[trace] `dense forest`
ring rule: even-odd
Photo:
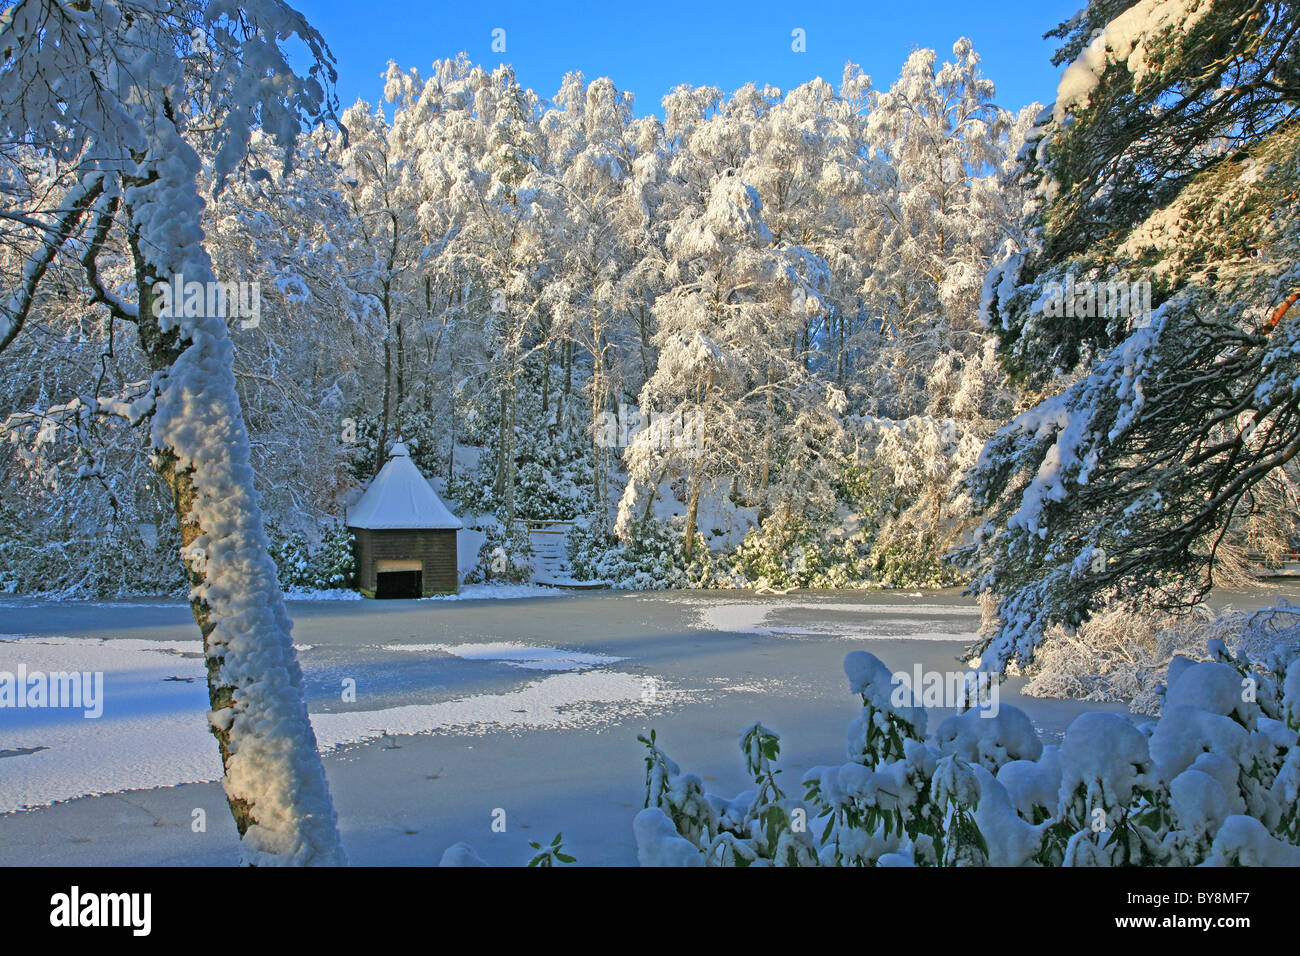
[[[700,585],[845,586],[954,583],[958,576],[939,560],[971,524],[969,501],[956,481],[1018,401],[979,319],[983,278],[998,256],[1021,246],[1026,194],[1010,173],[1039,106],[1012,114],[998,107],[970,42],[960,40],[946,63],[927,49],[913,53],[899,79],[881,90],[851,64],[837,86],[818,80],[793,90],[678,88],[662,102],[663,118],[639,117],[612,81],[570,74],[550,101],[519,85],[508,66],[486,71],[463,58],[436,63],[428,76],[390,66],[382,106],[359,102],[297,144],[292,168],[270,134],[254,130],[248,158],[219,178],[203,116],[216,107],[195,96],[191,128],[211,198],[203,219],[217,279],[244,290],[244,312],[229,310],[236,380],[283,584],[326,586],[346,582],[347,546],[338,529],[344,506],[400,432],[423,471],[510,562],[482,565],[480,575],[519,576],[528,558],[522,519],[577,519],[575,566],[584,575],[637,586]],[[98,306],[76,259],[55,262],[18,341],[0,356],[11,438],[1,459],[0,579],[9,590],[96,594],[173,591],[180,583],[165,490],[151,474],[148,436],[125,420],[63,429],[88,376],[100,393],[144,394],[150,378],[130,321]],[[9,188],[35,203],[67,186],[67,166],[19,148],[6,157]],[[110,295],[133,282],[129,249],[105,235],[95,278]],[[201,76],[207,62],[198,49],[186,60]]]
[[[754,790],[732,800],[707,794],[646,736],[646,805],[634,824],[642,862],[1016,864],[1295,863],[1300,821],[1300,663],[1293,606],[1214,618],[1200,600],[1294,548],[1300,423],[1300,14],[1294,0],[1094,0],[1056,29],[1061,80],[1052,105],[1002,109],[969,40],[911,54],[899,78],[877,88],[858,67],[792,89],[678,87],[647,117],[608,79],[569,74],[551,100],[461,56],[420,72],[389,66],[382,104],[334,103],[335,64],[322,35],[282,0],[13,0],[0,8],[0,590],[51,596],[184,594],[203,640],[207,725],[220,749],[224,790],[246,863],[342,863],[345,858],[292,635],[284,588],[348,588],[353,557],[340,519],[398,440],[483,543],[471,579],[512,581],[529,575],[529,521],[570,520],[574,576],[620,587],[914,587],[965,583],[985,613],[957,675],[967,688],[1048,659],[1034,679],[1104,685],[1125,662],[1128,698],[1165,716],[1140,728],[1114,713],[1081,715],[1049,746],[1023,711],[963,709],[928,733],[924,707],[893,695],[889,668],[866,650],[849,653],[844,671],[863,708],[847,735],[849,763],[805,775],[822,849],[776,783],[777,736],[755,723],[741,740]],[[1194,609],[1176,632],[1158,615]]]

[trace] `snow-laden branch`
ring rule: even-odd
[[[0,306],[0,353],[9,346],[22,330],[33,304],[42,279],[59,251],[77,229],[88,208],[97,200],[104,190],[104,178],[102,173],[93,173],[85,177],[69,190],[61,204],[61,212],[55,221],[43,229],[37,246],[28,257],[22,271],[18,286]]]

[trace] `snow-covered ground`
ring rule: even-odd
[[[353,863],[429,864],[451,843],[467,840],[491,863],[523,863],[528,841],[560,831],[582,864],[634,864],[631,818],[640,807],[641,733],[654,726],[666,751],[722,792],[743,789],[738,733],[758,719],[783,735],[782,763],[793,782],[809,766],[841,761],[844,728],[856,711],[841,668],[845,652],[867,647],[895,670],[951,670],[980,621],[972,603],[954,592],[842,592],[761,596],[739,593],[521,593],[512,601],[463,596],[456,602],[291,602],[295,639],[308,687],[310,710]],[[103,716],[90,720],[74,709],[0,709],[0,864],[234,863],[236,836],[217,781],[220,764],[203,716],[207,704],[198,636],[186,606],[158,601],[58,604],[15,599],[0,604],[0,671],[90,671],[104,674]],[[1001,698],[1026,710],[1048,737],[1059,735],[1074,716],[1099,705],[1020,698],[1012,681]],[[506,833],[491,829],[496,810],[505,811]],[[1225,599],[1241,608],[1253,599],[1236,594]]]

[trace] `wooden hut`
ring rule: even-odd
[[[411,459],[405,445],[400,440],[393,445],[388,460],[357,503],[347,510],[347,525],[355,541],[358,590],[368,598],[412,598],[457,592],[458,588],[457,533],[464,525],[451,513]]]

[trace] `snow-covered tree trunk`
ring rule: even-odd
[[[200,183],[211,180],[219,190],[247,153],[253,127],[266,129],[289,157],[301,131],[331,109],[323,85],[333,80],[332,58],[318,32],[281,0],[73,3],[18,0],[0,13],[0,46],[8,51],[0,79],[0,140],[43,144],[53,155],[74,161],[80,190],[93,183],[111,191],[96,208],[95,236],[80,258],[92,290],[90,301],[137,327],[142,352],[153,370],[151,434],[157,470],[171,490],[195,617],[203,635],[212,709],[208,716],[223,759],[225,791],[241,837],[245,863],[335,864],[344,862],[336,819],[303,695],[304,687],[254,485],[249,441],[233,373],[233,348],[224,317],[176,303],[165,314],[154,288],[175,279],[210,289],[215,278],[205,239]],[[96,261],[115,219],[130,245],[137,301],[129,304],[98,281]],[[304,43],[312,55],[307,79],[294,73],[280,44],[293,36]],[[203,130],[189,126],[199,86],[212,94],[213,123]],[[135,404],[91,394],[82,404],[100,411],[129,404],[132,421],[146,413]],[[191,136],[214,148],[206,172]]]
[[[337,823],[303,697],[303,679],[290,642],[290,624],[266,546],[260,513],[244,511],[243,520],[227,521],[221,514],[251,492],[251,481],[221,493],[218,474],[247,469],[247,462],[211,462],[201,475],[168,447],[155,452],[156,469],[171,493],[191,592],[190,606],[203,638],[210,710],[208,723],[219,747],[225,777],[223,790],[243,846],[243,860],[248,863],[344,864]],[[185,402],[204,393],[178,390]]]
[[[203,638],[210,707],[209,724],[220,751],[224,773],[223,788],[241,840],[243,862],[253,865],[282,864],[336,865],[345,863],[336,817],[305,701],[303,677],[292,646],[291,625],[272,559],[253,480],[249,443],[232,367],[233,349],[223,317],[196,318],[184,339],[157,314],[153,289],[173,276],[160,273],[141,251],[139,221],[168,199],[167,180],[147,177],[128,185],[131,247],[136,266],[140,342],[154,372],[157,391],[152,430],[155,469],[170,491],[190,593],[190,606]]]
[[[711,393],[715,375],[711,370],[699,392],[699,400],[697,404],[698,437],[699,445],[698,454],[692,462],[688,508],[685,521],[683,554],[687,563],[692,559],[698,520],[698,511],[703,485],[703,473],[708,439],[707,428],[707,418],[702,411],[704,398]]]
[[[590,430],[592,437],[594,510],[602,524],[606,521],[608,514],[607,490],[609,478],[607,449],[595,438],[601,433],[601,425],[608,401],[608,382],[605,365],[605,350],[604,335],[599,310],[593,306],[591,319],[593,342],[592,355],[593,363],[590,384]],[[595,303],[594,278],[592,299]]]

